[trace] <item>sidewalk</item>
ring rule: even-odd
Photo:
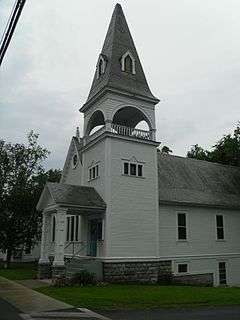
[[[0,277],[0,298],[4,299],[21,311],[28,314],[30,313],[51,311],[53,310],[72,309],[73,307],[65,303],[44,295],[40,293],[34,291],[22,285],[4,278]]]
[[[90,310],[82,308],[76,308],[70,305],[47,296],[33,290],[30,288],[41,287],[39,286],[49,285],[49,283],[38,280],[25,280],[21,281],[21,284],[7,279],[0,276],[0,298],[8,302],[17,310],[17,309],[21,311],[20,318],[29,320],[33,319],[35,320],[60,319],[66,320],[75,319],[79,319],[83,320],[86,319],[90,320],[92,319],[111,320],[106,317],[96,313]],[[2,319],[1,314],[0,315],[0,319]],[[8,319],[13,320],[14,318]]]

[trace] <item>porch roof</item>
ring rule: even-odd
[[[88,209],[86,208],[92,209],[96,208],[102,210],[106,209],[106,204],[97,192],[93,187],[81,186],[59,183],[47,182],[37,205],[37,210],[43,210],[48,205],[55,204],[78,207]]]

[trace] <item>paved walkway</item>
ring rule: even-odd
[[[75,308],[73,306],[57,300],[32,290],[31,288],[45,284],[41,281],[37,280],[26,281],[22,281],[23,285],[19,283],[14,282],[0,276],[0,299],[2,299],[8,303],[10,303],[14,310],[18,310],[21,312],[20,317],[27,320],[33,319],[36,320],[40,319],[44,320],[51,319],[62,319],[66,320],[75,319],[89,319],[87,320],[93,319],[110,320],[110,319],[99,314],[93,312],[87,309]],[[6,320],[12,320],[15,318],[10,318]],[[0,313],[0,319],[2,319]]]
[[[3,298],[18,309],[25,313],[42,312],[54,310],[68,309],[73,307],[72,306],[49,297],[40,293],[34,291],[22,285],[4,278],[0,277],[0,298]]]

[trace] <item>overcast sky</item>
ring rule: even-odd
[[[185,156],[191,145],[198,143],[204,147],[209,148],[223,135],[231,131],[239,119],[240,85],[240,0],[122,0],[121,3],[139,54],[151,91],[162,100],[156,108],[157,130],[157,139],[172,149],[175,154]],[[47,167],[62,167],[70,140],[77,126],[83,127],[83,118],[78,110],[85,101],[89,91],[97,61],[116,1],[110,0],[50,0],[27,0],[16,30],[0,71],[0,138],[12,142],[23,142],[28,131],[32,129],[40,134],[40,142],[51,151]],[[0,34],[2,34],[15,0],[0,0]]]

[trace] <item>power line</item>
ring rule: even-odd
[[[8,20],[6,28],[5,28],[3,36],[1,40],[0,51],[0,66],[1,66],[3,59],[6,53],[7,49],[9,45],[15,29],[20,16],[26,0],[16,0],[12,11],[9,19]]]

